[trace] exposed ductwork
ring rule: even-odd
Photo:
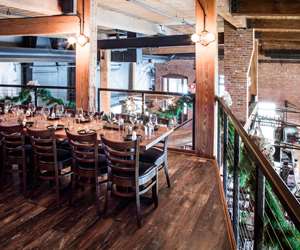
[[[63,50],[45,49],[29,48],[7,47],[0,47],[0,61],[3,62],[19,62],[28,63],[40,61],[49,62],[75,62],[75,52],[70,50]]]

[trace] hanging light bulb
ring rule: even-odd
[[[72,36],[70,38],[69,36],[67,40],[68,44],[72,45],[76,43],[77,41],[76,37]]]
[[[215,35],[213,33],[206,31],[208,30],[204,30],[200,33],[199,37],[200,37],[199,41],[201,45],[206,46],[207,46],[211,43],[215,41]]]
[[[215,41],[215,35],[213,33],[206,31],[208,30],[204,30],[199,34],[196,33],[191,36],[191,40],[195,43],[196,43],[200,42],[199,43],[204,46],[208,46],[211,43]]]
[[[77,42],[79,45],[83,47],[84,46],[89,42],[89,38],[83,34],[80,34],[77,38]]]
[[[200,36],[196,33],[194,33],[191,37],[192,42],[196,43],[200,41]]]

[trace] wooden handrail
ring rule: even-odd
[[[293,194],[289,190],[285,183],[283,182],[281,178],[276,172],[268,160],[261,151],[259,147],[253,141],[247,133],[241,124],[221,98],[217,97],[216,96],[216,100],[222,109],[229,118],[244,144],[248,151],[252,156],[255,163],[261,170],[268,181],[272,187],[274,191],[284,208],[299,231],[300,231],[300,204]]]
[[[187,124],[188,123],[193,121],[192,117],[191,119],[189,119],[178,125],[174,128],[174,132],[175,131],[181,128]]]

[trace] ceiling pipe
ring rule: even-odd
[[[38,61],[51,62],[71,62],[69,63],[75,62],[75,52],[70,50],[64,50],[44,49],[30,48],[8,47],[0,47],[0,61],[5,62],[34,62]]]

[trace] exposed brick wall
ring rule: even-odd
[[[278,106],[283,107],[284,105],[284,101],[287,100],[291,103],[295,105],[300,109],[300,63],[289,63],[267,62],[260,62],[258,69],[258,101],[275,102]],[[299,123],[300,125],[300,114],[295,115],[289,114],[289,121]]]
[[[224,24],[224,65],[225,85],[225,89],[230,93],[233,103],[231,108],[233,112],[237,117],[240,121],[246,121],[248,112],[248,97],[247,76],[247,72],[249,65],[253,48],[253,29],[236,29],[228,23],[226,21]]]
[[[165,63],[159,63],[155,64],[156,76],[156,90],[160,91],[164,90],[162,88],[162,82],[163,76],[170,74],[173,74],[182,75],[188,78],[188,84],[194,83],[195,79],[195,75],[196,73],[194,67],[194,60],[173,60]],[[218,68],[219,72],[219,74],[224,75],[224,60],[222,59],[217,63],[219,64]]]
[[[156,76],[156,90],[160,91],[164,90],[162,88],[162,84],[163,76],[170,74],[182,75],[188,78],[188,84],[192,84],[195,80],[194,60],[171,60],[171,61],[164,63],[159,63],[155,64]]]

